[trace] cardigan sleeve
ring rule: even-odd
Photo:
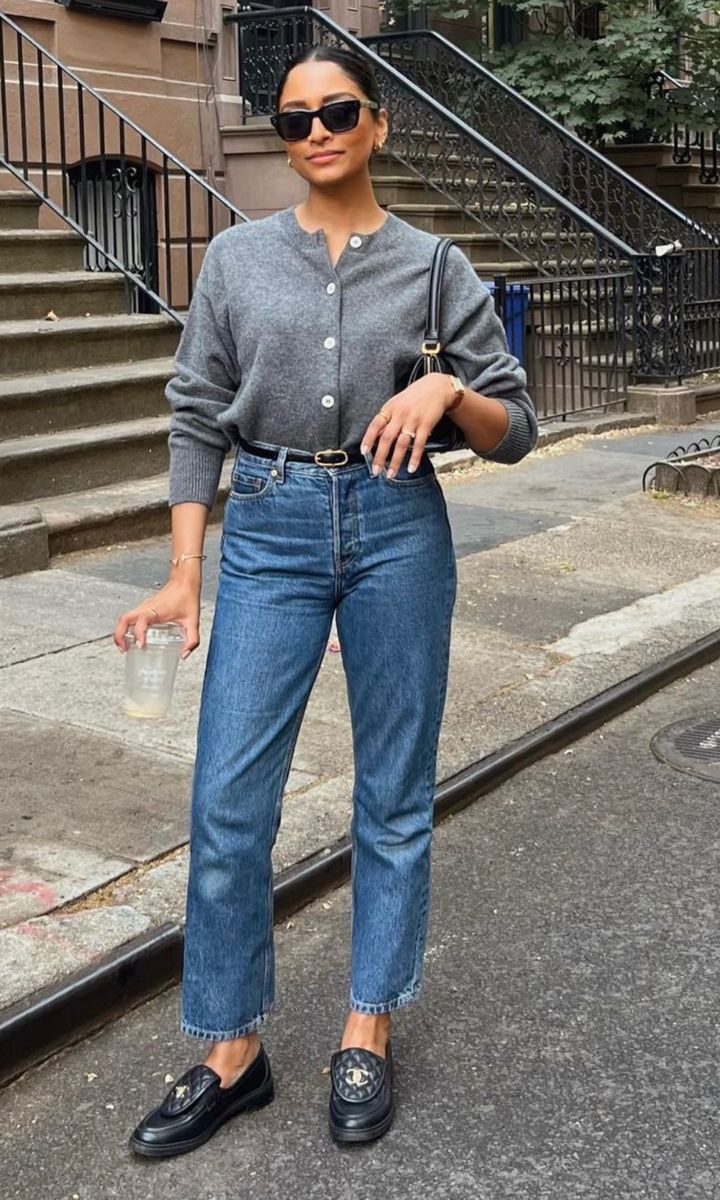
[[[495,311],[492,294],[479,279],[474,268],[458,245],[452,245],[446,257],[441,307],[442,326],[445,331],[443,349],[458,376],[475,392],[499,400],[508,412],[509,423],[505,435],[494,448],[481,454],[482,458],[507,464],[518,462],[530,452],[537,443],[538,427],[534,406],[526,389],[526,374],[518,359],[510,353],[504,328]],[[461,430],[458,426],[458,443],[453,449],[468,447]]]
[[[220,265],[216,258],[217,237],[209,243],[200,269],[175,358],[175,373],[166,386],[165,396],[172,409],[169,439],[170,463],[169,504],[200,502],[212,509],[217,494],[224,458],[233,443],[230,435],[219,426],[217,418],[234,400],[240,381],[238,358],[228,318],[226,289],[223,284]]]

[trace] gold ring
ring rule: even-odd
[[[158,620],[160,619],[159,614],[155,608],[149,608],[149,612],[154,614],[155,616]]]
[[[388,414],[380,410],[377,415],[382,417],[389,423],[391,419],[391,415]]]
[[[402,433],[406,434],[412,438],[413,438],[417,435],[414,431],[410,431],[403,428],[401,431]]]

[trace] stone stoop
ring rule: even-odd
[[[2,576],[47,566],[51,556],[72,545],[104,545],[117,539],[143,536],[167,527],[167,434],[169,415],[164,395],[180,333],[179,325],[167,316],[129,313],[125,278],[120,273],[85,270],[83,239],[72,231],[38,228],[39,199],[16,179],[0,189],[0,570]],[[108,503],[108,489],[116,491],[116,511]]]
[[[608,158],[659,195],[663,199],[686,214],[689,218],[702,224],[717,228],[720,223],[720,184],[703,184],[699,178],[699,152],[693,149],[688,163],[674,163],[671,146],[658,144],[629,145],[607,147],[604,152]]]

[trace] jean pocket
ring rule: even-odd
[[[381,476],[390,487],[404,488],[431,483],[435,477],[435,471],[432,461],[428,456],[424,455],[415,472],[409,473],[407,465],[409,458],[401,464],[396,473],[391,479],[387,477],[386,471],[381,472]]]
[[[257,468],[248,464],[235,467],[232,474],[229,495],[231,499],[242,501],[261,498],[267,494],[275,480],[269,469]]]

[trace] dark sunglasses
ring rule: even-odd
[[[326,104],[315,110],[290,110],[270,115],[270,121],[281,139],[288,142],[302,140],[310,135],[314,117],[318,116],[326,129],[333,133],[349,131],[357,126],[361,107],[375,109],[379,107],[378,103],[367,99],[352,99],[336,101]]]

